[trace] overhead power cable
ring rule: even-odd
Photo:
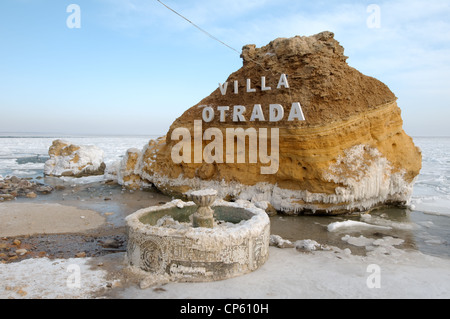
[[[166,4],[159,0],[156,0],[168,9],[185,20],[191,24],[199,30],[211,38],[220,43],[224,45],[230,49],[240,54],[240,52],[224,42],[219,39],[200,27],[187,18],[170,7],[166,5]]]
[[[241,52],[240,52],[226,43],[222,41],[205,30],[180,13],[170,7],[160,0],[155,0],[157,1],[162,5],[192,25],[200,31],[212,39],[218,42],[237,53],[241,56]],[[269,72],[273,75],[273,73],[271,69],[270,68],[268,69],[264,67],[261,63],[249,57],[246,57],[250,60],[262,68],[264,71]],[[290,88],[289,91],[290,93]]]

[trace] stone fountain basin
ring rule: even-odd
[[[233,203],[217,200],[211,207],[214,211],[215,219],[224,223],[213,228],[193,227],[184,225],[183,227],[171,227],[157,226],[157,221],[164,216],[169,216],[180,223],[190,223],[189,216],[196,212],[197,206],[192,202],[184,202],[180,200],[176,200],[161,206],[155,206],[139,210],[126,218],[128,235],[127,259],[130,266],[139,268],[147,272],[158,275],[167,275],[178,281],[206,281],[221,280],[245,274],[257,269],[268,259],[268,254],[270,231],[270,221],[265,211],[248,202],[241,202]]]

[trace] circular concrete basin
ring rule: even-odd
[[[175,200],[162,206],[155,206],[139,210],[126,218],[128,234],[127,258],[130,265],[154,274],[168,274],[172,278],[178,281],[209,281],[226,279],[248,273],[257,269],[267,260],[270,234],[270,221],[265,211],[258,208],[248,202],[233,203],[222,201],[216,201],[211,207],[214,212],[215,223],[214,228],[192,227],[192,215],[197,211],[197,206],[192,202],[184,202],[180,200]]]

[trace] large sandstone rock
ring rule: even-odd
[[[88,145],[84,145],[78,146],[62,140],[54,140],[48,152],[50,159],[45,163],[44,170],[44,174],[48,176],[54,176],[58,177],[62,176],[79,177],[94,175],[103,175],[106,167],[105,163],[103,162],[104,152],[96,146]]]
[[[347,64],[343,47],[335,40],[332,32],[324,32],[310,37],[279,38],[260,48],[250,45],[245,46],[242,53],[243,67],[228,77],[228,92],[223,95],[220,88],[191,108],[174,121],[166,137],[150,142],[143,151],[139,174],[142,179],[150,182],[163,191],[178,194],[184,194],[200,188],[216,188],[222,197],[246,199],[254,202],[267,201],[277,210],[300,213],[330,213],[334,214],[365,210],[381,204],[405,204],[409,201],[415,179],[421,168],[421,152],[403,130],[401,112],[396,102],[397,98],[386,85],[371,77],[362,74]],[[202,120],[202,112],[207,105],[215,111],[215,118],[209,122],[202,121],[202,133],[209,128],[219,128],[225,138],[227,128],[256,128],[279,129],[279,166],[275,174],[261,174],[261,168],[268,166],[260,161],[254,163],[217,163],[195,162],[174,164],[171,152],[178,143],[179,139],[172,140],[172,134],[176,128],[187,128],[194,137],[194,120]],[[244,114],[245,122],[236,122],[231,111],[221,120],[218,106],[229,106],[231,110],[236,105],[246,106]],[[281,121],[268,122],[270,104],[279,104],[284,107],[285,115]],[[294,101],[301,104],[305,120],[288,121],[287,117]],[[250,121],[254,104],[261,104],[265,121]],[[290,86],[277,88],[282,74],[286,74]],[[246,92],[246,79],[250,79],[251,86],[256,92]],[[237,95],[233,93],[235,80],[239,83]],[[211,142],[204,140],[202,147]],[[267,83],[262,83],[262,75]],[[272,90],[262,90],[269,86]],[[192,141],[192,151],[196,147]],[[269,139],[269,144],[276,142]]]

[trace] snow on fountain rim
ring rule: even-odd
[[[204,189],[200,190],[194,191],[189,194],[192,196],[216,196],[218,194],[217,190],[213,189]]]
[[[231,226],[226,226],[211,228],[195,227],[183,228],[169,228],[161,226],[155,226],[143,223],[138,219],[149,213],[165,209],[176,208],[174,207],[182,208],[185,206],[195,206],[195,202],[184,202],[181,200],[177,199],[160,206],[153,206],[141,209],[130,215],[125,218],[127,224],[133,231],[137,231],[145,235],[149,235],[165,237],[170,236],[183,236],[191,238],[204,239],[217,241],[222,240],[228,241],[232,239],[240,240],[250,236],[256,236],[262,232],[266,226],[270,225],[270,220],[266,212],[252,204],[250,201],[240,200],[236,202],[227,202],[223,200],[216,200],[212,206],[224,206],[244,209],[253,214],[251,218],[240,222]]]

